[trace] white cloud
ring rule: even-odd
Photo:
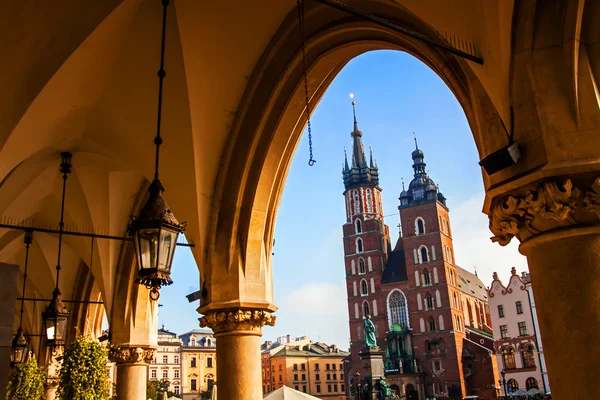
[[[456,262],[459,266],[472,272],[476,265],[479,278],[487,285],[491,282],[493,272],[497,272],[504,283],[509,279],[511,267],[516,267],[517,272],[528,271],[526,258],[518,252],[518,240],[514,239],[510,244],[504,247],[490,240],[492,234],[488,227],[489,223],[488,217],[481,212],[484,195],[480,194],[461,203],[450,212],[451,223]]]
[[[277,337],[290,334],[294,337],[305,335],[314,341],[319,341],[336,345],[343,349],[348,347],[349,334],[346,287],[342,284],[334,284],[322,282],[312,282],[303,285],[291,292],[280,301],[276,326],[272,328],[266,327],[262,330],[265,337],[273,340]]]

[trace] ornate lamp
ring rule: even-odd
[[[29,346],[23,334],[22,324],[24,309],[24,302],[26,283],[27,276],[28,258],[29,248],[32,241],[32,232],[26,231],[24,238],[24,242],[26,246],[26,250],[23,279],[23,284],[19,327],[17,333],[13,339],[11,349],[10,361],[12,366],[26,363],[28,361],[29,353]]]
[[[68,175],[71,171],[71,154],[64,151],[61,155],[60,171],[63,175],[63,186],[61,206],[61,214],[59,226],[58,259],[56,270],[56,284],[51,301],[47,308],[43,311],[42,316],[44,322],[44,326],[46,334],[47,344],[52,347],[62,346],[64,343],[66,335],[67,321],[70,314],[64,305],[61,298],[61,293],[59,289],[59,276],[61,268],[60,264],[61,258],[62,242],[62,238],[64,227],[64,211],[65,201],[66,183]]]
[[[150,291],[150,298],[156,301],[159,297],[159,291],[162,286],[170,285],[172,281],[170,277],[171,268],[178,235],[185,230],[185,223],[179,223],[169,208],[163,197],[164,188],[160,182],[158,170],[159,164],[159,152],[162,141],[160,134],[161,125],[163,80],[166,74],[164,70],[165,37],[166,29],[166,16],[169,0],[163,0],[163,21],[160,68],[158,72],[159,82],[158,105],[157,132],[154,142],[156,146],[155,169],[154,179],[149,188],[149,198],[138,217],[133,219],[129,227],[129,232],[133,239],[137,263],[139,268],[138,277],[136,283],[146,286]]]

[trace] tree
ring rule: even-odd
[[[27,363],[15,366],[10,375],[7,388],[7,393],[6,400],[34,399],[33,400],[41,399],[44,394],[44,384],[46,380],[46,375],[43,369],[39,367],[34,357],[31,357]]]
[[[170,381],[167,379],[156,380],[158,379],[153,379],[148,381],[147,388],[147,398],[152,400],[156,400],[158,397],[158,395],[166,391],[170,397],[174,394],[169,391],[170,385]]]
[[[59,374],[59,384],[57,392],[58,399],[63,400],[104,400],[109,396],[108,383],[107,367],[106,365],[107,353],[106,349],[97,342],[88,337],[82,335],[78,335],[65,351]]]

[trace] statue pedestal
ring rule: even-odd
[[[384,352],[378,347],[369,347],[359,351],[359,359],[360,357],[363,372],[362,377],[363,385],[368,383],[368,390],[364,397],[359,398],[362,400],[379,400],[379,386],[378,382],[380,378],[384,378],[384,365],[383,358]]]

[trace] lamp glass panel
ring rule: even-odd
[[[176,246],[176,242],[179,232],[168,228],[162,228],[161,231],[161,239],[160,241],[161,245],[159,253],[159,257],[158,270],[165,273],[170,273],[174,251]]]
[[[155,228],[142,228],[137,231],[136,236],[136,247],[138,254],[138,261],[140,269],[145,270],[152,269],[156,269],[156,262],[158,255],[158,251],[159,229]]]
[[[27,346],[15,346],[12,348],[11,355],[11,362],[15,364],[21,364],[26,362],[26,356],[28,352],[27,350]]]

